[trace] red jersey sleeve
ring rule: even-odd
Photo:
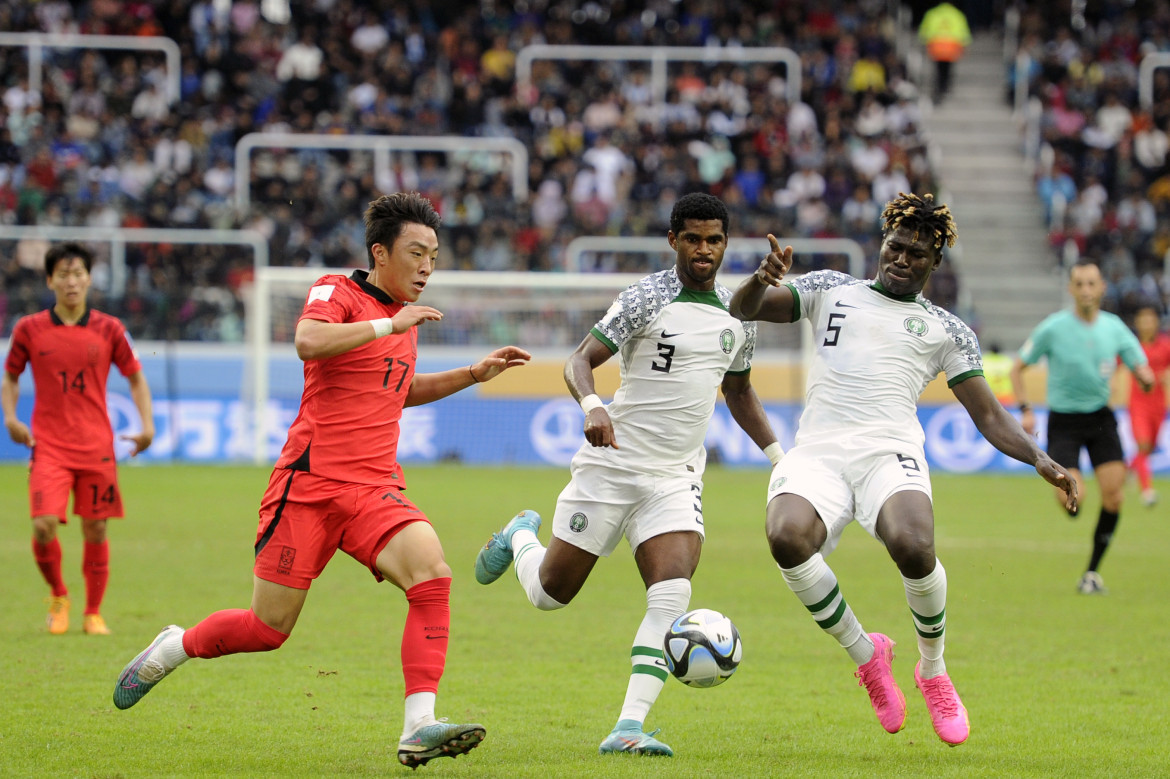
[[[311,319],[336,323],[349,322],[354,305],[353,293],[344,276],[329,275],[321,278],[309,289],[301,316],[298,320]]]
[[[113,326],[110,328],[111,362],[116,365],[122,375],[128,377],[140,371],[142,367],[135,350],[130,336],[120,321],[111,317]]]
[[[21,318],[16,324],[12,333],[10,347],[5,364],[6,372],[18,376],[23,372],[29,361],[30,353],[26,318]]]

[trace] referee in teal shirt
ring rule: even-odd
[[[1117,527],[1123,496],[1126,468],[1115,416],[1108,405],[1111,379],[1120,358],[1143,386],[1152,386],[1154,378],[1139,342],[1118,316],[1099,310],[1106,286],[1098,265],[1084,261],[1071,268],[1069,287],[1075,307],[1050,315],[1037,326],[1019,352],[1010,375],[1021,413],[1021,426],[1033,435],[1037,422],[1024,392],[1023,370],[1043,358],[1047,358],[1048,454],[1076,478],[1079,496],[1085,495],[1084,479],[1078,467],[1082,448],[1086,449],[1101,491],[1102,506],[1094,535],[1090,561],[1076,588],[1083,594],[1105,593],[1105,587],[1097,569]]]

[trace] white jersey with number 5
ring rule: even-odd
[[[620,357],[621,384],[608,408],[619,449],[595,447],[586,442],[574,458],[574,465],[591,463],[655,474],[702,473],[705,462],[704,440],[724,374],[749,372],[756,338],[755,322],[740,322],[727,312],[731,291],[718,283],[713,291],[694,291],[683,286],[674,267],[648,276],[623,291],[590,333]]]
[[[924,435],[917,416],[917,400],[929,382],[943,372],[950,387],[982,372],[982,359],[976,336],[959,318],[918,295],[907,300],[892,296],[871,280],[862,280],[834,271],[816,271],[788,283],[794,295],[794,321],[807,318],[812,326],[816,353],[807,383],[805,408],[800,418],[796,444],[858,436],[889,439],[923,447]]]

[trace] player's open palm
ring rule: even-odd
[[[6,427],[11,440],[16,443],[30,447],[35,446],[35,441],[29,427],[18,420],[6,421]]]
[[[501,373],[510,368],[526,365],[531,359],[531,354],[525,350],[515,346],[506,346],[495,350],[472,367],[473,377],[479,382],[484,382],[496,377]]]
[[[443,314],[433,307],[420,305],[407,305],[392,318],[394,333],[402,333],[417,325],[427,321],[439,321],[443,318]]]

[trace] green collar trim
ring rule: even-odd
[[[703,291],[682,287],[679,293],[672,302],[686,302],[710,305],[726,311],[727,307],[723,304],[715,290],[707,290]]]
[[[869,287],[880,294],[890,299],[902,302],[916,303],[921,305],[925,310],[926,306],[920,298],[920,293],[915,293],[903,295],[896,295],[888,290],[875,278]]]

